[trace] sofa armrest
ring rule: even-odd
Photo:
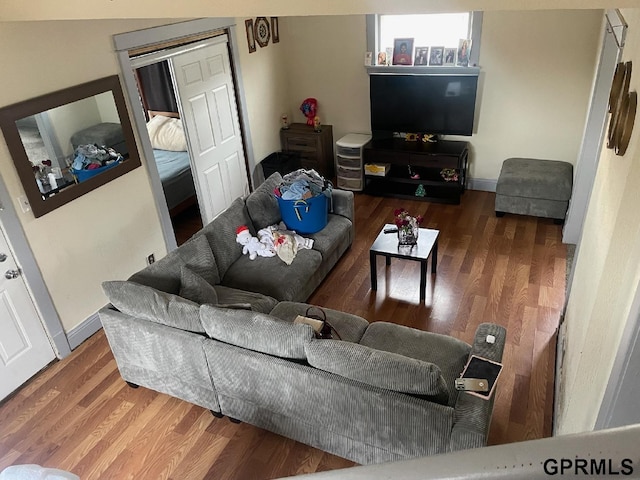
[[[346,217],[353,222],[354,220],[354,195],[351,191],[336,189],[332,189],[332,213]]]
[[[450,445],[451,451],[480,447],[486,445],[492,414],[495,395],[495,390],[493,396],[487,400],[462,392],[458,396],[454,411],[454,423],[452,431]],[[501,363],[506,337],[506,329],[500,325],[488,323],[483,323],[477,328],[470,355],[477,355]],[[495,336],[494,343],[487,343],[487,335]]]

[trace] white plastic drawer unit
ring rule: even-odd
[[[346,168],[342,167],[339,163],[337,170],[337,175],[338,177],[347,178],[361,178],[362,174],[360,169]]]
[[[337,184],[338,188],[348,190],[361,191],[363,188],[363,179],[354,179],[338,177]]]
[[[343,146],[339,143],[342,139],[337,142],[337,147],[336,149],[337,155],[344,157],[360,158],[361,152],[361,147],[353,147]]]
[[[360,157],[356,158],[352,158],[344,157],[338,153],[337,160],[337,165],[340,167],[353,169],[357,169],[361,168],[362,164]]]
[[[371,139],[371,135],[367,134],[359,134],[354,133],[346,135],[336,142],[336,168],[337,184],[338,188],[357,191],[363,190],[364,186],[363,153],[363,148]]]

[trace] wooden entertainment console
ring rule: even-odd
[[[365,175],[365,193],[374,195],[387,196],[444,203],[459,204],[461,195],[465,190],[469,147],[468,142],[458,141],[440,141],[433,143],[409,142],[399,138],[373,139],[363,148],[363,159],[365,164],[391,164],[386,176]],[[454,169],[457,176],[456,180],[445,180],[441,174],[443,169]],[[421,184],[424,189],[425,196],[416,195]],[[409,171],[419,175],[419,179],[412,179]]]

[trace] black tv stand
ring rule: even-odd
[[[365,175],[365,193],[376,195],[415,199],[442,203],[459,204],[461,195],[466,187],[469,142],[440,140],[434,143],[418,141],[409,142],[399,138],[379,138],[371,141],[363,148],[363,159],[365,164],[391,164],[388,173],[384,176]],[[454,169],[458,179],[446,181],[441,174],[443,169]],[[418,196],[420,184],[425,192],[425,196]],[[419,179],[411,179],[410,172],[419,174]]]

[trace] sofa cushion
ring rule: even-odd
[[[220,283],[217,264],[207,238],[200,236],[195,236],[176,249],[169,253],[161,259],[129,277],[130,281],[149,286],[168,293],[178,294],[181,286],[181,267],[186,266],[199,275],[212,285]]]
[[[206,236],[214,256],[218,269],[219,277],[223,279],[227,270],[242,254],[242,246],[236,242],[236,230],[240,225],[247,225],[251,234],[254,237],[256,233],[252,225],[251,220],[246,210],[245,203],[242,198],[237,198],[230,206],[211,222],[203,228],[197,236]]]
[[[214,304],[218,304],[218,297],[216,291],[212,285],[208,283],[205,279],[186,266],[182,266],[181,271],[181,281],[180,296],[199,304],[206,304],[204,303]]]
[[[248,304],[251,306],[251,310],[267,314],[277,305],[278,301],[271,297],[257,293],[226,287],[222,285],[216,285],[215,288],[218,298],[218,303],[227,307],[235,305]]]
[[[340,311],[322,307],[328,321],[335,329],[343,341],[346,341],[358,343],[369,324],[367,320],[356,315]],[[296,302],[282,301],[277,304],[269,314],[290,322],[293,322],[298,315],[304,316],[312,305]],[[308,312],[311,314],[319,314],[315,308]]]
[[[321,253],[323,258],[328,258],[335,249],[340,247],[341,243],[349,240],[352,223],[349,219],[339,215],[329,214],[327,226],[318,232],[313,234],[303,235],[303,237],[308,237],[314,239],[313,249]]]
[[[276,187],[281,186],[282,178],[279,172],[275,172],[250,195],[246,198],[246,207],[255,229],[257,231],[268,226],[278,224],[281,220],[281,216],[279,206],[273,192]]]
[[[236,262],[228,268],[222,282],[224,286],[261,293],[281,301],[285,300],[294,301],[304,300],[305,287],[309,279],[322,263],[322,256],[317,250],[299,250],[290,266],[286,265],[279,257],[259,258],[251,260],[245,255],[238,258]]]
[[[449,398],[449,405],[453,406],[457,397],[457,392],[454,388],[455,379],[459,377],[468,359],[471,349],[469,344],[450,336],[427,332],[408,327],[386,322],[374,322],[369,325],[362,338],[360,344],[379,350],[383,350],[437,365],[441,372],[450,393]]]
[[[206,332],[211,338],[240,347],[259,352],[280,357],[302,360],[306,359],[305,346],[314,335],[311,326],[307,325],[290,323],[262,313],[243,310],[227,309],[205,304],[200,307],[201,320]]]
[[[363,345],[335,340],[320,340],[314,339],[305,346],[308,363],[322,370],[377,387],[404,393],[429,396],[438,403],[447,404],[449,393],[439,368],[434,364],[393,353],[377,350]]]
[[[148,286],[128,281],[106,281],[101,284],[104,291],[111,304],[121,312],[132,316],[183,330],[200,333],[206,333],[200,321],[199,305],[191,301],[178,296],[160,291]]]

